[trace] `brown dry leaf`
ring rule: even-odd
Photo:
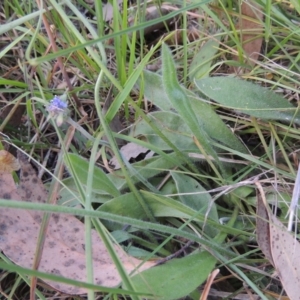
[[[287,228],[274,216],[270,214],[270,234],[271,248],[274,265],[277,271],[280,278],[282,284],[288,296],[292,300],[300,299],[300,247],[299,243],[296,238],[296,236],[287,231]]]
[[[0,174],[2,173],[6,173],[10,174],[11,172],[16,171],[20,169],[20,165],[18,159],[17,159],[11,154],[8,151],[4,150],[0,150]]]
[[[257,226],[258,244],[261,250],[274,266],[280,278],[282,284],[287,294],[291,300],[300,299],[300,246],[295,236],[293,236],[281,222],[273,215],[268,207],[265,207],[261,197],[258,197],[257,218]]]
[[[243,1],[241,6],[241,10],[242,18],[240,18],[239,23],[237,27],[240,30],[242,47],[246,56],[254,60],[258,59],[262,44],[263,38],[262,39],[263,27],[263,14],[258,6],[252,1]],[[246,59],[246,64],[254,65],[253,61]],[[240,59],[236,56],[232,56],[234,60],[238,61]],[[254,19],[249,21],[249,18]],[[235,67],[235,71],[237,71]]]
[[[264,204],[260,195],[257,195],[257,214],[256,221],[257,241],[258,245],[261,250],[268,260],[274,265],[271,252],[270,241],[269,220],[267,210]]]
[[[81,281],[86,281],[86,275],[85,252],[84,248],[85,242],[85,238],[84,224],[73,216],[60,214],[52,214],[49,226],[41,261],[38,270],[44,272],[61,276]],[[41,220],[42,222],[43,213],[18,209],[0,208],[0,248],[8,258],[18,265],[27,268],[32,268],[32,266]],[[20,158],[21,168],[20,185],[16,187],[11,174],[0,174],[0,198],[44,203],[48,197],[42,183],[38,178],[33,168],[24,158]],[[119,275],[102,241],[99,237],[95,230],[92,232],[93,252],[94,282],[99,285],[109,287],[117,286],[121,280]],[[115,249],[125,268],[128,273],[134,270],[142,261],[129,256],[119,247],[115,245]],[[83,294],[87,292],[85,289],[55,282],[45,280],[49,285],[62,292],[70,294]],[[145,262],[139,271],[144,270],[153,266],[155,262]]]
[[[150,6],[146,8],[145,15],[145,21],[147,21],[154,20],[166,15],[171,12],[171,10],[169,6],[163,4],[159,6],[157,5]],[[143,29],[143,33],[145,36],[151,33],[158,32],[158,31],[166,26],[166,24],[168,25],[173,21],[174,23],[174,18],[171,18],[167,20],[162,22],[157,22]],[[130,17],[128,21],[129,26],[134,26],[135,21],[135,17]],[[139,37],[139,32],[137,32],[137,37]]]

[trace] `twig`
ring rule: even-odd
[[[174,258],[177,257],[189,247],[195,242],[192,241],[187,242],[181,249],[180,249],[171,255],[168,256],[160,260],[156,263],[156,267],[158,265],[161,265]]]

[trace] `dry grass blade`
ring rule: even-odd
[[[212,285],[214,280],[219,273],[219,271],[221,270],[217,269],[213,271],[210,275],[206,283],[200,299],[201,300],[206,300],[208,298],[209,292],[211,288],[211,284]]]

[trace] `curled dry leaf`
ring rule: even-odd
[[[274,265],[277,271],[282,284],[288,296],[292,300],[300,299],[300,246],[297,240],[295,235],[288,231],[286,227],[279,221],[277,219],[274,215],[270,215],[270,243]]]
[[[259,247],[268,260],[274,265],[271,251],[270,242],[270,233],[269,228],[268,213],[266,208],[260,196],[261,195],[257,195],[258,199],[257,204],[257,217],[256,221],[257,241]]]
[[[17,159],[11,154],[8,151],[4,150],[0,150],[0,174],[2,173],[6,173],[10,174],[11,172],[16,171],[20,169],[20,165],[18,159]]]
[[[85,246],[85,237],[84,224],[73,216],[60,214],[52,214],[50,223],[48,229],[44,248],[41,261],[38,270],[44,272],[61,276],[81,281],[86,281]],[[29,211],[18,209],[0,208],[0,248],[5,255],[15,263],[26,268],[32,268],[32,264],[35,252],[40,225],[43,217],[43,213],[35,211]],[[45,203],[47,199],[47,193],[42,183],[38,178],[35,171],[24,157],[20,157],[21,170],[20,179],[20,185],[16,187],[13,179],[10,174],[0,174],[0,198],[22,201],[38,202]],[[92,230],[93,254],[94,282],[100,286],[112,287],[118,285],[121,280],[113,262],[110,257],[102,241],[96,232]],[[142,261],[129,256],[118,246],[114,247],[125,268],[128,273],[134,270]],[[85,289],[55,282],[45,280],[49,285],[62,292],[70,294],[83,294],[87,292]],[[155,262],[145,262],[138,271],[144,270],[153,266]]]
[[[257,220],[257,233],[259,246],[267,258],[268,258],[275,268],[278,274],[282,284],[287,294],[291,300],[299,299],[300,291],[300,246],[295,235],[288,231],[286,227],[272,214],[269,207],[266,207],[261,198],[262,197],[258,197]]]

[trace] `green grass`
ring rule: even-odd
[[[0,7],[4,21],[0,28],[1,61],[0,82],[0,130],[3,134],[2,146],[12,145],[23,149],[34,161],[51,191],[61,191],[60,205],[52,207],[46,204],[37,205],[0,200],[0,205],[49,212],[67,213],[83,217],[86,231],[85,249],[88,275],[86,286],[91,288],[87,296],[74,296],[74,299],[95,299],[93,276],[91,229],[96,229],[109,251],[123,281],[123,285],[115,288],[102,289],[102,299],[120,298],[124,295],[138,300],[140,293],[165,293],[164,299],[188,296],[198,300],[201,293],[197,287],[203,283],[214,268],[220,268],[218,279],[231,287],[232,295],[246,292],[245,285],[262,299],[276,299],[283,289],[279,281],[274,284],[272,280],[272,266],[266,269],[270,277],[261,275],[261,270],[268,262],[257,248],[255,231],[256,195],[255,181],[259,180],[270,202],[277,198],[282,220],[287,212],[298,167],[299,129],[298,101],[300,29],[299,5],[293,0],[295,9],[291,9],[288,2],[254,1],[264,13],[263,25],[264,31],[256,33],[264,40],[258,61],[250,68],[241,60],[245,56],[236,25],[240,16],[238,1],[201,2],[179,1],[167,15],[158,13],[156,19],[147,19],[146,5],[137,0],[137,5],[118,7],[117,1],[111,1],[113,19],[106,23],[101,12],[106,8],[99,2],[93,7],[83,1],[47,1],[39,10],[36,2],[4,0]],[[190,240],[192,244],[170,271],[167,263],[146,271],[142,279],[128,275],[113,248],[112,241],[116,236],[129,253],[145,260],[163,258],[176,252]],[[2,299],[28,299],[31,275],[43,278],[49,276],[11,264],[3,254],[0,259]],[[118,144],[120,140],[137,144],[155,152],[155,156],[131,163],[125,159]],[[67,98],[69,112],[58,127],[56,117],[50,118],[46,106],[55,95]],[[35,292],[40,300],[56,293],[52,288],[44,286]],[[121,132],[112,131],[112,122],[116,117],[124,124]],[[162,23],[161,30],[146,36],[146,28]],[[243,68],[243,74],[237,78],[229,72],[232,66]],[[121,168],[116,170],[107,164],[114,155]],[[103,107],[110,90],[113,101],[108,110]],[[208,262],[201,267],[202,277],[198,277],[201,260]],[[159,9],[160,0],[148,5]],[[191,26],[198,35],[191,36]],[[241,61],[232,60],[235,53]],[[181,33],[183,43],[177,42]],[[124,225],[130,226],[128,232],[124,230]],[[67,166],[63,175],[61,168]]]

